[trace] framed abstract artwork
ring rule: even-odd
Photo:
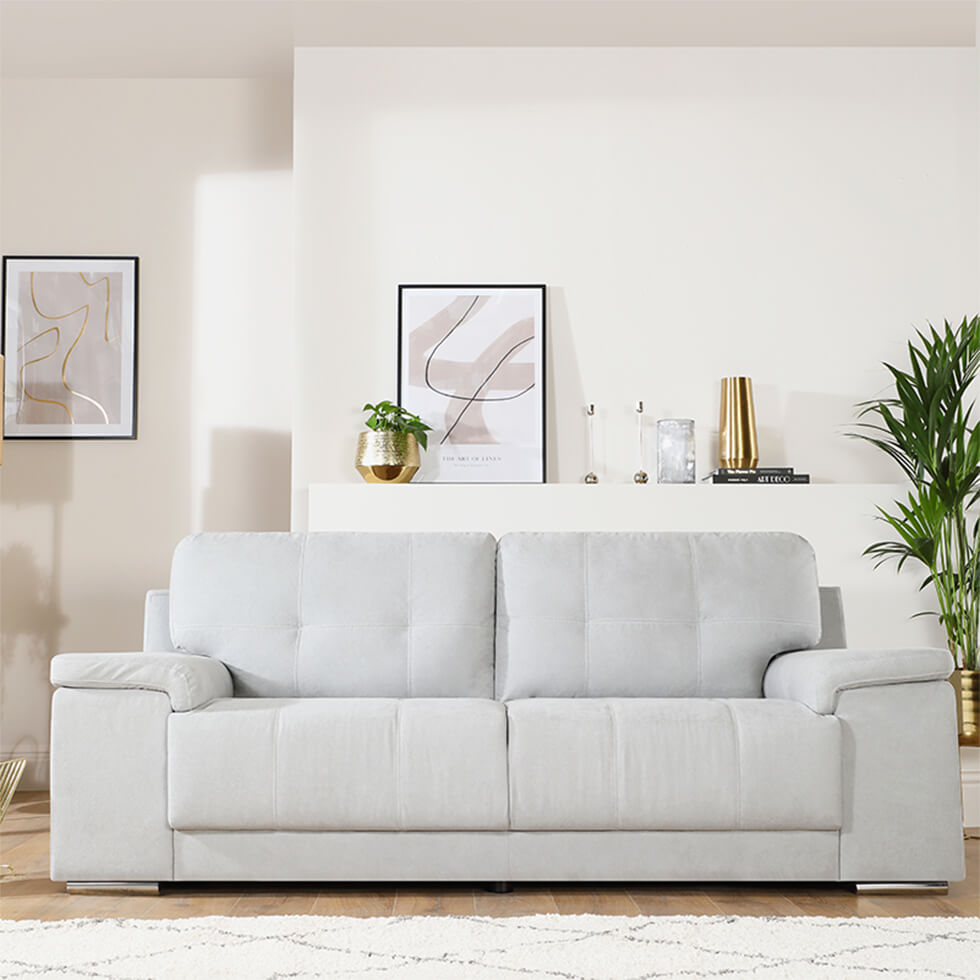
[[[136,437],[138,266],[137,257],[85,257],[5,256],[3,260],[3,298],[0,343],[5,360],[4,413],[6,439],[95,438],[131,439]]]
[[[477,483],[533,483],[545,481],[545,337],[546,289],[544,285],[399,285],[398,306],[398,403],[432,426],[418,481],[422,482]]]

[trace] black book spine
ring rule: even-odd
[[[791,475],[795,472],[793,467],[757,467],[752,469],[722,468],[717,469],[713,472],[717,474],[734,475],[740,476],[745,475]]]
[[[810,483],[810,478],[808,474],[768,474],[764,473],[740,474],[714,473],[711,478],[712,484],[739,484],[762,485],[798,485]]]
[[[740,477],[773,476],[789,476],[794,474],[794,467],[762,467],[751,469],[719,468],[712,471],[706,476],[702,478],[703,482],[723,482],[713,478],[717,477],[728,478],[731,483],[731,478]]]

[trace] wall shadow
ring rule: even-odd
[[[24,788],[47,785],[47,744],[37,737],[38,730],[47,730],[50,718],[50,660],[61,650],[61,636],[69,621],[61,601],[63,530],[63,508],[72,495],[72,446],[61,443],[42,445],[11,442],[6,443],[2,487],[3,511],[3,546],[0,556],[0,738],[0,757],[26,757],[29,764],[22,783]]]
[[[546,343],[546,449],[547,483],[575,482],[576,477],[570,475],[581,471],[580,480],[586,471],[585,424],[583,387],[571,325],[565,288],[550,286],[547,295],[548,309]],[[558,406],[575,406],[582,418],[581,426],[573,430],[581,434],[581,439],[571,446],[567,438],[561,443]]]
[[[287,531],[290,526],[291,470],[291,437],[289,432],[248,429],[218,429],[212,431],[210,444],[211,464],[208,486],[202,489],[203,531]]]
[[[795,465],[798,471],[811,472],[811,482],[857,483],[880,484],[901,482],[904,478],[900,468],[882,452],[858,439],[852,438],[847,434],[857,430],[857,397],[823,392],[792,391],[787,394],[783,424],[785,439],[784,460],[789,465]]]

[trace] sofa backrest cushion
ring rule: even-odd
[[[170,635],[177,650],[214,657],[225,663],[232,675],[237,697],[493,697],[494,538],[487,534],[439,533],[397,534],[328,532],[324,533],[203,533],[184,539],[175,550],[171,573]]]
[[[776,653],[813,647],[820,639],[820,610],[815,559],[810,543],[790,533],[575,533],[514,533],[503,536],[498,545],[497,580],[496,692],[500,699],[539,697],[761,697],[764,668]]]

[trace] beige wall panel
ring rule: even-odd
[[[171,550],[182,535],[201,529],[285,529],[288,525],[290,434],[290,240],[291,94],[288,84],[242,80],[4,80],[2,90],[1,246],[5,254],[136,255],[140,257],[138,436],[136,441],[7,441],[2,468],[2,699],[0,703],[0,755],[26,754],[32,761],[30,783],[46,781],[50,692],[47,664],[56,652],[139,649],[144,590],[168,584]]]

